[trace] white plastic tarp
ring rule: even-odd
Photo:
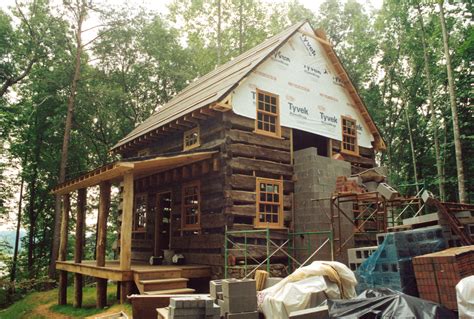
[[[466,318],[474,318],[474,275],[462,279],[456,286],[457,301],[458,307],[459,318],[463,319]]]
[[[310,303],[312,293],[324,292],[328,298],[352,298],[356,296],[355,289],[357,282],[353,273],[348,267],[341,263],[337,262],[316,261],[308,266],[300,268],[277,284],[260,292],[259,297],[259,305],[261,310],[267,318],[282,319],[288,319],[291,312],[308,308]]]

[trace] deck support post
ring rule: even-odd
[[[111,186],[110,182],[101,182],[100,185],[99,210],[98,213],[97,236],[96,249],[96,265],[100,267],[104,267],[105,265],[106,243],[107,229],[107,218],[109,213],[110,205],[110,200]],[[107,279],[100,278],[96,278],[96,285],[97,293],[96,304],[97,308],[104,308],[107,304]]]
[[[60,244],[58,258],[59,261],[65,261],[67,256],[68,227],[70,206],[70,195],[66,193],[63,197],[63,210],[61,222],[60,235]],[[67,271],[59,271],[59,277],[58,300],[58,305],[67,305]]]
[[[131,251],[132,229],[133,206],[134,198],[134,175],[130,171],[124,174],[123,188],[123,205],[120,238],[120,270],[126,271],[131,269]],[[120,285],[120,302],[123,303],[127,301],[127,296],[130,291],[130,282],[123,281]]]
[[[75,238],[75,242],[74,263],[81,263],[83,256],[84,238],[85,234],[84,230],[86,210],[86,202],[87,192],[86,187],[78,190],[77,206],[76,227]],[[78,308],[82,307],[82,302],[83,296],[82,292],[83,284],[83,278],[82,274],[76,273],[74,275],[74,307]]]
[[[122,281],[120,284],[120,303],[122,304],[127,302],[127,297],[130,293],[131,287],[131,282],[127,281]]]

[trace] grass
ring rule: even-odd
[[[23,298],[4,310],[0,311],[0,319],[11,319],[32,318],[37,319],[74,318],[83,318],[103,313],[113,313],[123,311],[131,316],[131,307],[129,304],[121,305],[117,303],[116,296],[116,285],[108,285],[107,297],[110,307],[103,309],[99,309],[95,308],[96,289],[95,286],[88,286],[83,289],[83,308],[75,308],[72,306],[74,294],[73,287],[68,287],[68,304],[63,306],[57,305],[58,289],[41,292],[35,292],[27,295]]]

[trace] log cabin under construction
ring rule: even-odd
[[[193,292],[187,282],[199,278],[222,277],[229,258],[238,262],[248,254],[239,250],[227,251],[226,232],[234,232],[232,241],[251,243],[251,257],[260,262],[268,256],[268,247],[263,244],[265,233],[235,231],[268,230],[269,238],[278,245],[288,239],[288,233],[332,231],[328,218],[314,209],[313,200],[329,196],[334,190],[336,176],[357,172],[375,166],[375,152],[386,148],[381,135],[323,31],[313,29],[308,22],[302,22],[285,30],[196,80],[116,144],[111,151],[121,155],[121,160],[101,167],[56,186],[52,192],[63,197],[63,212],[60,251],[57,268],[60,272],[59,304],[66,304],[67,271],[75,274],[75,304],[81,307],[83,275],[97,278],[97,306],[105,306],[107,280],[118,281],[121,302],[135,288],[141,293],[166,292]],[[83,261],[83,251],[87,188],[100,185],[100,197],[97,228],[96,261]],[[106,260],[106,237],[112,185],[120,187],[119,221],[120,231],[117,247],[118,260]],[[67,260],[66,252],[71,193],[77,192],[75,243],[74,260]],[[157,257],[170,250],[183,255],[186,265],[151,265],[146,263],[152,256]],[[350,225],[342,230],[343,234],[351,232]],[[331,235],[331,240],[344,241]]]

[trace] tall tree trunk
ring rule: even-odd
[[[221,0],[217,0],[218,15],[217,32],[217,65],[220,65],[221,63],[221,21],[222,19],[221,14],[222,16]]]
[[[20,235],[21,224],[22,204],[23,197],[24,181],[24,177],[22,176],[21,180],[19,204],[18,207],[17,222],[15,240],[14,252],[13,256],[12,267],[10,277],[10,282],[11,280],[13,291],[14,289],[14,284],[16,277],[17,262],[18,256],[19,245]]]
[[[423,44],[424,64],[425,74],[427,83],[428,95],[428,104],[430,112],[431,122],[433,133],[433,137],[434,141],[436,162],[437,169],[438,181],[439,194],[442,201],[446,201],[445,190],[445,179],[443,171],[443,166],[441,156],[440,148],[438,131],[438,127],[439,123],[436,117],[435,110],[433,103],[433,99],[432,84],[431,75],[429,65],[428,51],[426,45],[425,30],[420,5],[417,5],[419,23],[420,23],[422,46]]]
[[[416,192],[418,196],[419,193],[418,176],[418,175],[416,163],[416,158],[414,145],[412,133],[409,116],[408,115],[407,107],[406,105],[404,110],[406,118],[410,144],[411,150],[412,160],[413,166],[414,180],[416,188]]]
[[[243,0],[240,0],[239,5],[239,54],[242,54],[243,52]]]
[[[446,64],[448,80],[448,84],[453,125],[453,129],[457,175],[458,183],[459,201],[464,204],[467,200],[467,196],[465,188],[465,181],[462,157],[462,148],[460,138],[459,122],[457,110],[454,79],[451,62],[451,59],[449,51],[449,39],[446,27],[443,4],[444,0],[439,0],[438,3],[440,12],[439,12],[443,38],[444,51],[446,60]]]
[[[86,14],[86,9],[87,9],[85,0],[76,0],[74,10],[76,10],[75,15],[76,19],[76,31],[75,35],[76,39],[76,47],[75,64],[73,78],[71,84],[70,94],[68,100],[68,104],[63,139],[58,183],[63,183],[65,180],[68,157],[68,150],[72,125],[72,121],[74,113],[75,102],[75,98],[77,90],[77,85],[80,77],[81,55],[83,50],[82,39],[82,27]],[[57,195],[55,199],[55,216],[53,240],[49,272],[50,279],[55,277],[55,268],[59,247],[61,222],[62,218],[61,217],[62,212],[61,207],[61,196]]]

